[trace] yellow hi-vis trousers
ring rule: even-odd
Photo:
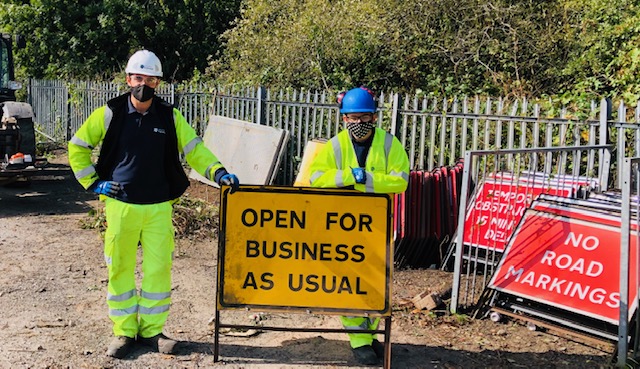
[[[172,206],[170,202],[142,205],[125,203],[108,197],[105,201],[105,212],[107,224],[104,252],[108,271],[108,285],[107,304],[109,308],[109,316],[113,323],[113,334],[119,336],[136,337],[136,335],[147,338],[161,333],[168,316],[171,290],[171,272],[175,233],[172,223]],[[140,294],[137,293],[135,275],[137,251],[139,243],[142,247],[142,277]]]
[[[376,330],[379,324],[380,318],[359,317],[343,316],[339,317],[344,328],[349,329]],[[371,345],[373,340],[376,339],[376,334],[368,333],[348,333],[351,347],[356,348],[363,346]]]

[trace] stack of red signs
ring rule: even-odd
[[[394,212],[396,237],[395,242],[395,262],[397,267],[411,267],[418,268],[440,266],[443,254],[456,228],[458,212],[458,200],[461,188],[461,181],[463,165],[461,161],[454,166],[437,168],[432,171],[411,171],[407,192],[396,196],[395,203],[396,207]]]

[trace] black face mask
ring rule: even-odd
[[[131,93],[133,97],[142,102],[145,102],[151,99],[154,95],[154,89],[146,85],[137,85],[139,86],[131,87]]]

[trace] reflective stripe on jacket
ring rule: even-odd
[[[407,189],[409,174],[409,162],[407,154],[399,140],[394,136],[380,128],[376,128],[371,146],[368,153],[365,166],[366,184],[357,184],[351,170],[359,166],[350,136],[347,130],[342,131],[327,142],[314,159],[310,167],[310,181],[312,187],[329,188],[352,186],[358,191],[372,193],[402,193]]]

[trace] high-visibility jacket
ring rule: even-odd
[[[111,162],[113,152],[118,139],[119,130],[127,114],[130,92],[110,100],[107,104],[95,110],[78,130],[68,144],[69,162],[76,178],[86,190],[97,180],[110,180],[105,178],[116,163]],[[175,131],[167,132],[168,136],[167,154],[165,158],[157,158],[165,163],[165,169],[171,189],[170,194],[172,198],[180,197],[188,185],[188,181],[179,161],[179,153],[183,153],[189,165],[199,173],[208,179],[213,180],[215,171],[223,167],[218,159],[204,144],[202,140],[188,123],[180,111],[174,108],[169,103],[155,96],[153,103],[159,109],[166,111],[164,119],[170,119],[173,123],[166,126],[175,127]],[[92,150],[102,144],[97,165],[92,162]],[[175,141],[177,145],[171,146],[170,141]]]
[[[355,150],[349,132],[344,130],[329,140],[314,159],[310,167],[311,187],[331,188],[352,186],[357,190],[370,193],[401,193],[405,191],[408,185],[409,173],[409,163],[407,154],[402,145],[396,137],[380,128],[376,128],[372,142],[368,152],[365,165],[366,184],[357,184],[351,170],[359,166]],[[340,319],[344,327],[349,329],[370,330],[377,330],[380,318],[342,316]],[[371,345],[377,335],[369,333],[348,333],[350,344],[352,348]]]
[[[407,154],[402,145],[396,137],[380,128],[376,128],[372,142],[367,157],[365,165],[366,184],[357,184],[351,170],[359,166],[355,151],[348,131],[344,130],[329,140],[314,159],[310,167],[310,181],[312,187],[325,188],[331,188],[353,186],[356,190],[369,193],[401,193],[405,191],[408,185],[409,171],[409,163]]]

